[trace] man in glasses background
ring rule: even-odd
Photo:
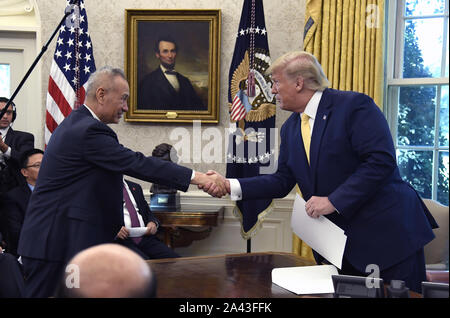
[[[38,177],[40,167],[44,152],[39,149],[31,149],[24,152],[20,160],[20,171],[26,181],[26,183],[17,186],[3,195],[2,202],[2,212],[4,215],[6,227],[6,235],[7,251],[17,257],[17,249],[20,233],[28,204],[30,198]]]

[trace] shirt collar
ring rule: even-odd
[[[0,129],[1,135],[2,133],[2,138],[4,138],[9,130],[10,126],[7,127],[2,129]]]
[[[89,111],[94,118],[100,121],[99,117],[85,104],[84,105]]]
[[[165,75],[171,75],[164,72],[168,71],[167,70],[175,72],[175,69],[169,70],[171,69],[166,68],[161,64],[160,63],[160,67],[162,71]]]
[[[314,120],[315,119],[318,108],[323,92],[321,91],[316,91],[309,101],[304,111],[308,116]]]

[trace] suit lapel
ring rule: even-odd
[[[30,198],[32,193],[30,188],[29,187],[27,183],[26,183],[21,187],[24,195],[24,200],[21,200],[21,204],[23,204],[23,216],[25,216],[25,214]]]
[[[319,104],[315,119],[314,124],[313,132],[311,137],[310,154],[310,164],[311,170],[313,173],[317,167],[317,159],[318,161],[320,147],[323,135],[327,125],[331,111],[331,99],[327,88],[323,93],[321,100]],[[313,185],[315,182],[314,173],[313,174]]]
[[[159,83],[161,83],[160,88],[161,90],[166,92],[166,94],[168,94],[172,96],[174,96],[178,93],[176,91],[167,79],[163,72],[162,71],[160,67],[159,70],[158,75],[160,79]],[[178,76],[177,77],[178,79]]]
[[[13,135],[14,135],[14,131],[11,126],[8,130],[8,132],[6,134],[5,140],[4,142],[9,145],[13,144],[12,143]]]

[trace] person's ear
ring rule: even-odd
[[[24,177],[27,178],[28,176],[28,170],[24,168],[21,168],[21,172]]]
[[[103,101],[104,98],[106,93],[105,89],[103,87],[99,87],[98,89],[97,87],[96,93],[96,97],[98,101]]]
[[[299,92],[302,90],[304,84],[304,80],[303,77],[299,76],[296,79],[295,85],[296,87],[296,91]]]

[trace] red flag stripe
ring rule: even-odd
[[[60,109],[62,114],[66,117],[69,115],[72,110],[71,106],[69,104],[56,83],[54,82],[52,77],[50,75],[49,80],[49,87],[48,91],[51,96]]]
[[[52,132],[55,130],[58,125],[51,115],[47,110],[46,112],[46,125],[49,131]]]
[[[236,121],[245,118],[246,113],[244,108],[239,111],[240,112],[236,111],[235,113],[232,113],[232,119]]]

